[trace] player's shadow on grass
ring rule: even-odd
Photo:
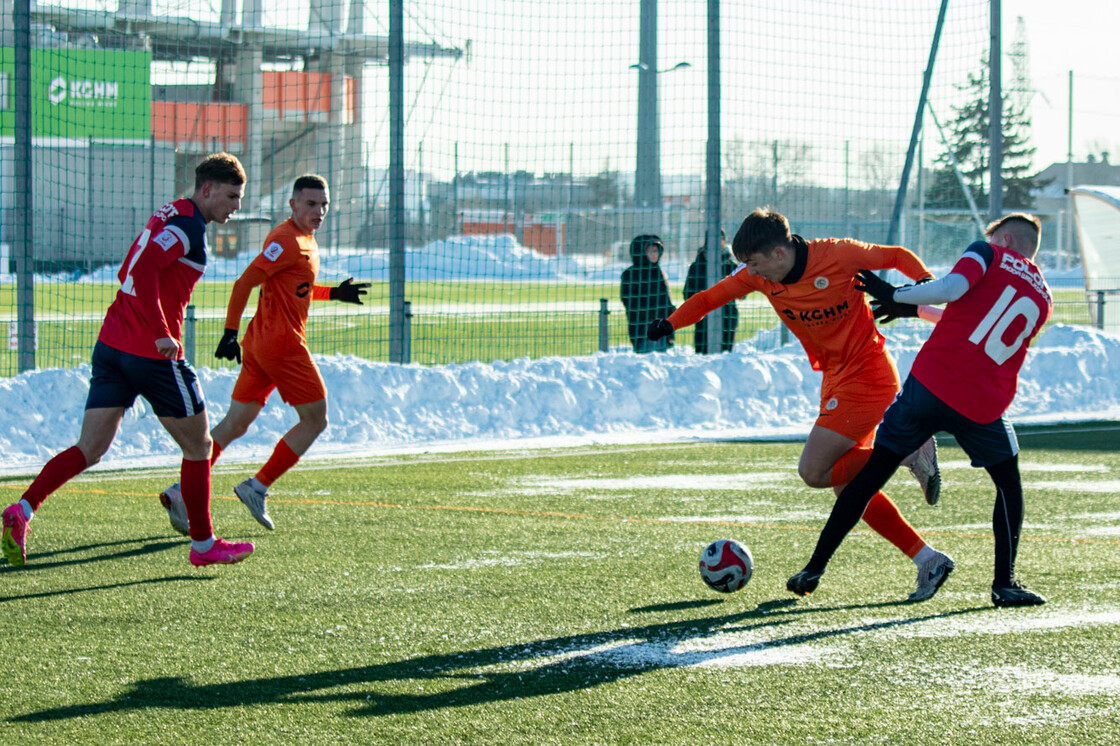
[[[651,671],[720,662],[735,657],[776,653],[775,663],[790,660],[789,654],[800,649],[812,660],[812,643],[990,610],[988,606],[769,637],[763,640],[718,648],[704,642],[728,633],[757,632],[756,639],[795,619],[773,611],[773,608],[552,638],[525,643],[426,656],[372,665],[309,673],[197,685],[180,676],[141,680],[110,700],[47,709],[10,718],[8,722],[36,722],[69,720],[102,713],[158,709],[207,710],[276,704],[350,702],[356,706],[347,714],[354,717],[381,717],[523,699],[588,689]]]
[[[138,557],[178,548],[183,548],[185,544],[184,540],[170,540],[162,536],[108,542],[94,543],[43,552],[34,552],[27,563],[19,569],[8,564],[0,565],[0,573],[11,572],[23,573],[40,571],[53,568]],[[59,559],[51,561],[48,558],[120,547],[129,545],[136,545],[129,548],[88,556],[76,557],[69,559]]]
[[[56,590],[12,596],[0,596],[0,603],[23,600],[61,596],[87,592],[109,590],[151,584],[184,581],[211,581],[213,576],[206,575],[176,575],[132,581],[60,590]]]

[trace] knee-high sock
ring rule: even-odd
[[[1024,512],[1024,504],[1017,455],[999,464],[986,468],[996,487],[996,497],[992,516],[995,541],[994,570],[993,582],[994,586],[1008,586],[1015,578],[1015,565]]]
[[[288,470],[298,462],[300,458],[282,438],[268,460],[256,475],[256,479],[266,487],[270,486]]]
[[[812,556],[805,569],[811,572],[821,573],[846,535],[859,521],[872,498],[879,492],[897,468],[903,457],[882,446],[875,446],[867,464],[853,480],[842,490],[835,503],[831,514],[822,531]]]
[[[903,516],[896,505],[881,489],[873,496],[862,515],[862,519],[877,533],[884,537],[912,559],[926,543]]]
[[[212,442],[212,452],[209,461],[210,466],[212,467],[219,457],[223,450],[223,448],[216,440]]]
[[[210,479],[210,464],[208,460],[191,460],[183,459],[181,466],[180,488],[188,516],[190,538],[196,541],[204,541],[214,536],[210,513],[211,484]]]
[[[72,446],[55,456],[46,463],[36,478],[22,496],[31,506],[33,511],[37,509],[47,497],[71,479],[86,469],[88,465],[85,455],[77,446]]]
[[[857,445],[845,452],[836,462],[833,466],[830,477],[830,486],[836,487],[846,485],[851,482],[867,462],[872,452],[872,447]]]

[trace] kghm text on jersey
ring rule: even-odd
[[[849,301],[845,300],[833,307],[820,309],[808,309],[797,311],[788,308],[782,309],[782,313],[788,318],[793,321],[798,321],[807,324],[812,322],[830,320],[834,318],[838,318],[846,313],[849,309]]]

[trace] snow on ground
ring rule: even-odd
[[[762,334],[756,341],[739,343],[732,353],[700,357],[685,343],[664,354],[638,355],[622,350],[585,356],[426,366],[377,363],[350,356],[317,357],[328,388],[330,426],[306,457],[392,453],[738,438],[804,438],[815,419],[821,374],[812,371],[799,344],[776,345],[776,334]],[[1120,338],[1091,329],[1055,324],[1036,339],[1022,375],[1019,394],[1009,413],[1015,422],[1041,423],[1120,418]],[[8,414],[0,426],[0,474],[35,474],[46,459],[75,443],[88,386],[89,365],[35,371],[0,380],[0,409]],[[517,246],[508,236],[462,240],[454,238],[408,252],[409,278],[482,277],[599,280],[618,277],[619,267],[588,267],[567,259],[544,258]],[[98,469],[132,466],[175,466],[179,451],[142,399],[126,416],[119,436]],[[297,418],[275,395],[248,433],[223,453],[223,461],[261,461]],[[883,328],[904,377],[931,327],[916,320],[901,320]],[[383,256],[340,252],[324,257],[322,275],[326,281],[345,275],[378,280]],[[236,370],[197,368],[212,422],[224,415],[236,376]],[[235,278],[247,260],[213,262],[207,277]],[[86,277],[55,277],[52,281],[113,281],[115,268],[103,268]],[[667,267],[672,276],[683,268]]]
[[[805,437],[815,418],[821,375],[811,370],[803,352],[793,344],[769,352],[741,342],[731,354],[696,356],[684,344],[664,354],[598,353],[590,356],[428,366],[379,363],[348,356],[318,357],[328,390],[330,426],[309,453],[309,457],[442,450],[481,450],[513,447],[655,442],[696,439]],[[1120,338],[1090,329],[1059,325],[1047,329],[1034,344],[1009,416],[1023,424],[1120,418]],[[36,371],[0,380],[0,408],[9,414],[0,428],[1,473],[35,473],[46,459],[75,443],[88,386],[89,365]],[[99,468],[177,464],[177,448],[142,399],[126,416],[121,432]],[[223,460],[261,461],[297,418],[275,395],[248,433],[223,454]],[[886,328],[889,346],[905,376],[926,330],[916,322],[898,322]],[[224,415],[237,371],[198,368],[199,377],[213,419]]]

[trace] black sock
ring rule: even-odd
[[[1024,501],[1016,455],[1009,459],[987,469],[996,487],[996,497],[992,517],[995,542],[993,587],[1005,587],[1011,585],[1015,577],[1015,564],[1024,513]]]

